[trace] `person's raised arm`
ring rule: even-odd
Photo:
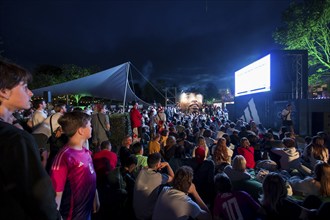
[[[189,188],[188,193],[192,195],[194,198],[196,202],[202,210],[202,212],[197,217],[198,220],[208,220],[212,219],[210,212],[210,211],[207,206],[203,201],[199,195],[194,184],[192,183]]]
[[[171,182],[172,181],[174,177],[174,173],[171,167],[168,162],[162,162],[161,165],[161,169],[165,167],[167,168],[167,172],[168,176],[169,177],[167,182]]]

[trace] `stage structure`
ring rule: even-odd
[[[178,101],[177,100],[177,87],[167,87],[164,89],[165,95],[165,107],[169,106],[173,106],[177,105]]]
[[[234,121],[239,118],[247,122],[253,120],[258,124],[262,124],[267,128],[272,128],[279,129],[281,125],[281,110],[290,102],[293,106],[293,110],[292,117],[296,133],[308,133],[309,124],[309,120],[304,120],[307,116],[306,108],[308,87],[308,55],[306,50],[283,50],[281,51],[274,51],[265,55],[256,61],[235,72],[235,105],[227,107],[229,111],[236,113],[230,115],[230,119]]]

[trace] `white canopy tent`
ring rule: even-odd
[[[136,101],[141,104],[150,105],[137,97],[131,88],[128,82],[128,77],[130,69],[130,62],[126,63],[122,64],[106,70],[85,77],[62,83],[33,90],[34,95],[39,96],[43,96],[44,92],[49,91],[53,96],[64,95],[73,94],[71,95],[77,94],[94,97],[115,100],[123,102],[123,106],[125,106],[127,102]]]

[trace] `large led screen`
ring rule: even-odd
[[[257,93],[270,91],[271,75],[271,58],[270,54],[266,56],[235,72],[235,97],[245,95]]]

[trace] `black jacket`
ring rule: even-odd
[[[33,137],[28,132],[19,129],[7,123],[0,121],[0,219],[14,219],[31,219],[35,220],[42,219],[60,219],[60,215],[56,208],[55,195],[50,178],[43,167],[42,167],[37,145]]]

